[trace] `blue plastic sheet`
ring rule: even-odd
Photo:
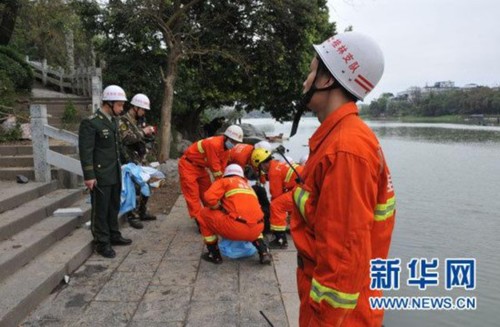
[[[253,256],[257,251],[251,242],[243,241],[234,241],[226,239],[221,239],[219,242],[219,248],[222,255],[234,259],[246,257]]]

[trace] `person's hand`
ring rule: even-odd
[[[92,191],[94,187],[97,182],[96,179],[92,179],[90,180],[85,180],[84,183],[87,188],[91,191]]]
[[[151,126],[147,126],[143,128],[143,131],[145,135],[150,135],[154,133],[154,128]]]

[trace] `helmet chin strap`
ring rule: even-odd
[[[334,79],[332,84],[326,87],[321,88],[317,88],[316,86],[316,82],[318,77],[319,65],[316,70],[316,74],[311,86],[307,92],[303,94],[301,101],[301,104],[306,107],[307,107],[313,96],[316,92],[326,91],[334,89],[339,87],[338,82]]]
[[[115,106],[115,102],[111,102],[112,106],[111,107],[113,115],[116,117],[121,116],[118,114],[116,114],[114,104]]]

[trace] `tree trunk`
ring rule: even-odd
[[[172,52],[169,56],[168,61],[167,73],[165,78],[164,97],[162,103],[161,116],[160,147],[159,161],[164,162],[169,159],[171,140],[171,121],[174,91],[175,83],[177,75],[178,56],[176,55],[174,50],[172,48]]]
[[[4,5],[4,11],[2,15],[0,26],[0,45],[8,45],[12,36],[14,29],[18,11],[20,7],[19,1],[13,0],[6,0],[8,1],[3,1]]]

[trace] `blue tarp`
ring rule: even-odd
[[[136,205],[136,195],[135,184],[139,185],[140,189],[142,195],[148,197],[151,195],[150,187],[143,179],[141,175],[142,170],[140,166],[130,163],[122,166],[122,184],[120,204],[120,210],[119,215],[126,213],[135,209]]]
[[[234,241],[226,239],[221,239],[219,242],[219,247],[221,254],[227,257],[235,259],[240,258],[246,257],[253,256],[257,251],[251,242],[243,241]]]

